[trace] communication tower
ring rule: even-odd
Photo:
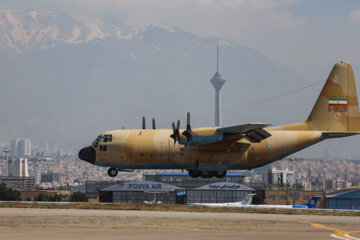
[[[224,77],[220,75],[219,70],[219,45],[217,41],[217,70],[216,72],[210,81],[215,89],[215,125],[216,127],[221,126],[221,115],[220,110],[221,112],[221,107],[220,90],[226,81],[225,81]]]

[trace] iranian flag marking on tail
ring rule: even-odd
[[[347,99],[343,98],[329,98],[329,106],[347,106]]]

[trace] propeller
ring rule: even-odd
[[[192,140],[192,132],[190,122],[190,112],[187,112],[187,121],[186,130],[182,132],[183,133],[181,134],[185,136],[187,140],[187,144],[189,144]]]
[[[174,144],[175,146],[176,142],[180,140],[180,136],[179,132],[180,126],[180,120],[178,120],[177,125],[175,128],[175,123],[173,122],[172,124],[173,134],[170,135],[170,137],[174,139]]]
[[[152,129],[156,129],[155,120],[155,118],[153,118],[152,121]]]
[[[145,116],[143,116],[142,121],[142,129],[146,129],[145,118]]]

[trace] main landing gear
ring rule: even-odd
[[[108,175],[111,177],[116,177],[118,173],[118,170],[116,168],[112,167],[108,169]]]
[[[208,170],[201,171],[197,169],[189,169],[188,172],[190,177],[195,178],[200,177],[205,178],[209,178],[214,177],[221,178],[225,177],[227,172],[225,170],[211,171],[206,171]]]

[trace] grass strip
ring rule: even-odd
[[[88,202],[84,203],[69,203],[63,204],[35,202],[0,202],[0,208],[28,208],[51,209],[85,209],[108,210],[128,210],[151,211],[164,211],[187,212],[203,212],[226,213],[247,213],[270,214],[281,214],[304,215],[312,215],[335,216],[349,216],[360,217],[360,211],[344,211],[332,210],[310,209],[280,209],[272,208],[270,209],[238,207],[240,208],[232,207],[216,207],[198,206],[182,205],[160,204],[129,203],[109,203],[105,204],[101,203],[92,203]]]

